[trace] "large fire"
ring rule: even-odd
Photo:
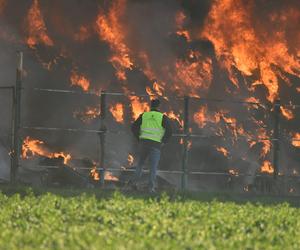
[[[144,112],[149,110],[149,100],[158,97],[162,99],[167,108],[163,112],[173,121],[174,127],[180,131],[183,126],[183,106],[179,99],[185,95],[196,98],[190,98],[189,123],[193,132],[218,138],[219,142],[209,140],[205,140],[216,154],[221,153],[232,160],[241,159],[251,163],[254,153],[263,173],[272,173],[273,169],[268,157],[272,149],[272,137],[274,128],[266,114],[273,114],[272,106],[277,99],[281,99],[280,111],[285,123],[290,124],[296,120],[298,113],[292,102],[300,92],[300,87],[295,86],[300,77],[300,37],[299,32],[300,10],[293,1],[269,4],[265,1],[221,0],[210,1],[206,14],[201,14],[201,1],[187,1],[183,4],[174,3],[166,7],[162,1],[135,1],[127,0],[91,1],[88,5],[73,3],[68,5],[65,1],[58,1],[52,6],[40,0],[30,0],[18,14],[9,13],[9,9],[20,8],[9,1],[0,0],[0,16],[9,23],[17,22],[7,31],[1,23],[0,38],[3,43],[12,44],[14,48],[24,46],[33,52],[37,62],[50,71],[51,75],[50,79],[60,79],[54,83],[46,77],[42,79],[28,64],[28,86],[39,84],[43,87],[56,88],[59,81],[66,82],[68,87],[77,87],[90,94],[94,89],[125,94],[125,98],[112,101],[107,93],[107,107],[117,126],[136,119]],[[63,157],[66,164],[72,156],[62,152],[55,153],[47,149],[46,143],[26,137],[23,144],[23,158],[38,155],[49,157]],[[75,110],[70,108],[64,113],[93,126],[92,121],[100,117],[99,99],[96,95],[95,100]],[[228,100],[237,99],[249,102],[247,105],[205,102],[198,102],[199,98],[224,99]],[[288,131],[292,146],[299,147],[300,134]],[[81,6],[93,6],[90,12],[84,13]],[[51,110],[55,110],[51,104],[42,103]],[[193,147],[203,143],[193,141]],[[99,178],[95,168],[94,178]],[[133,164],[130,157],[128,163]]]
[[[278,97],[279,85],[280,80],[284,81],[288,84],[289,82],[282,72],[283,71],[289,74],[299,77],[300,62],[298,56],[291,51],[295,50],[299,52],[299,44],[293,44],[297,48],[290,49],[287,41],[289,25],[293,25],[299,21],[300,14],[300,10],[287,7],[279,12],[269,13],[265,16],[265,23],[256,23],[253,21],[254,9],[254,1],[218,0],[214,2],[206,22],[205,29],[200,33],[200,37],[210,40],[214,45],[218,60],[220,64],[227,72],[232,83],[238,88],[240,88],[238,79],[235,73],[235,68],[239,70],[245,78],[249,79],[249,88],[262,84],[267,88],[268,92],[267,98],[271,103]],[[268,26],[272,27],[278,26],[277,32],[264,32],[264,30],[268,30]]]

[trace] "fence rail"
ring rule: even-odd
[[[131,96],[138,97],[143,97],[158,96],[155,94],[148,94],[131,92],[131,93],[116,92],[98,91],[81,91],[62,89],[39,88],[35,87],[29,88],[31,87],[25,87],[27,88],[22,88],[22,90],[27,91],[33,91],[59,93],[71,94],[84,95],[93,95],[97,97],[101,97],[100,96],[105,93],[108,96],[116,96],[133,97]],[[227,99],[211,98],[192,96],[188,96],[191,99],[199,100],[201,102],[209,102],[218,103],[216,102],[225,103],[241,104],[252,105],[256,105],[264,107],[269,107],[280,106],[287,107],[300,108],[300,104],[280,103],[281,104],[276,103],[272,105],[268,103],[264,103],[247,101],[240,99],[230,99],[232,100]],[[183,100],[186,96],[178,96],[180,95],[173,97],[174,98]]]

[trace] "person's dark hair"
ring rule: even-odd
[[[154,99],[152,100],[151,101],[151,108],[158,108],[160,106],[160,102],[159,99]]]

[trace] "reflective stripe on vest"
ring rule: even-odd
[[[147,139],[152,140],[157,142],[161,142],[165,132],[165,130],[162,125],[163,115],[161,112],[155,111],[151,111],[149,112],[145,112],[142,116],[142,123],[140,129],[140,134],[139,138],[142,139]]]

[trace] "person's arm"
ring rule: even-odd
[[[131,127],[131,130],[134,136],[139,140],[140,131],[140,127],[142,123],[142,113],[135,122],[134,121]]]
[[[163,117],[162,126],[164,127],[165,131],[165,133],[162,139],[162,143],[167,143],[170,139],[172,136],[172,128],[171,123],[169,119],[165,114]]]

